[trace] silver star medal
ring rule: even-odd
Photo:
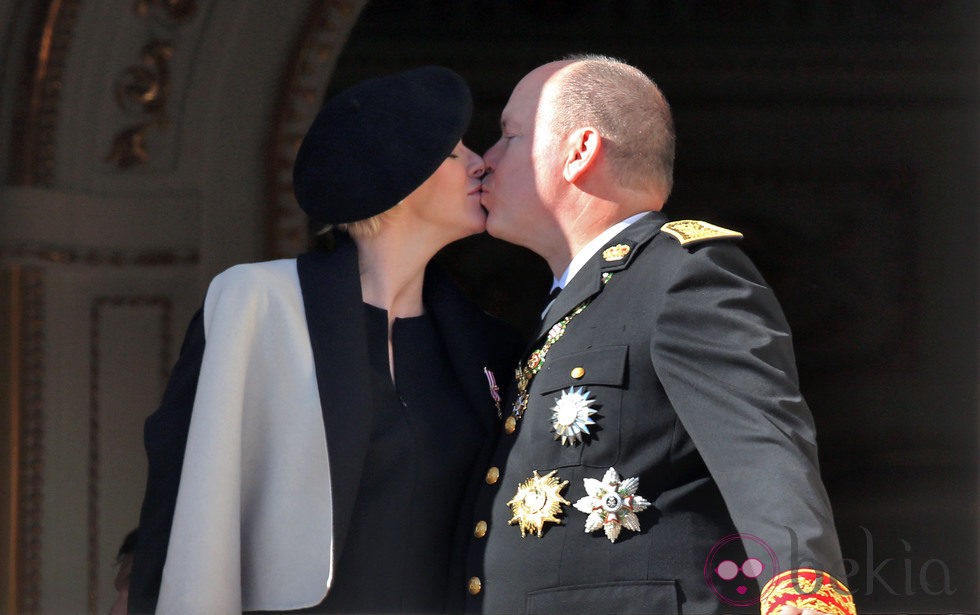
[[[587,426],[596,423],[590,417],[598,411],[590,407],[596,400],[589,398],[590,393],[582,387],[569,387],[568,391],[562,391],[560,398],[555,398],[556,403],[552,408],[552,422],[555,433],[554,440],[561,439],[562,445],[583,441],[583,433],[591,435]]]
[[[590,478],[584,478],[584,486],[588,495],[578,500],[573,507],[589,515],[585,523],[585,532],[590,533],[603,528],[606,536],[613,543],[618,537],[622,527],[634,531],[640,531],[640,524],[636,513],[644,510],[652,504],[643,497],[636,494],[639,484],[639,479],[635,477],[621,480],[615,469],[610,467],[601,481]]]

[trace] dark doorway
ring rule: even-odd
[[[466,143],[481,152],[498,138],[498,116],[514,84],[532,67],[574,52],[604,52],[638,65],[659,83],[674,108],[678,137],[677,185],[666,210],[671,217],[705,219],[746,233],[744,246],[777,292],[793,328],[803,389],[818,423],[824,477],[833,502],[851,586],[861,613],[978,612],[977,285],[978,63],[979,5],[969,1],[920,2],[755,0],[751,1],[517,1],[374,0],[365,9],[341,57],[330,90],[379,74],[428,63],[451,66],[471,82],[477,111]],[[478,302],[528,331],[551,278],[542,261],[524,250],[481,236],[450,246],[440,258]]]

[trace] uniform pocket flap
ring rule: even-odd
[[[548,394],[558,390],[574,386],[593,385],[620,386],[624,384],[625,370],[627,362],[628,347],[623,345],[597,348],[558,357],[547,357],[543,367],[536,377],[540,394]]]
[[[679,612],[677,583],[672,580],[648,580],[646,581],[627,581],[559,587],[533,591],[526,594],[526,613],[530,615],[588,613],[593,614],[675,614]]]

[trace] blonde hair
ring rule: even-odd
[[[557,84],[552,129],[557,138],[563,139],[579,128],[591,125],[600,132],[611,168],[619,181],[628,187],[647,186],[652,182],[660,185],[667,195],[671,191],[675,150],[675,135],[669,105],[657,85],[639,69],[614,58],[593,54],[580,54],[563,58],[574,62],[563,70]]]
[[[323,235],[328,233],[335,229],[345,232],[353,237],[362,238],[367,238],[376,236],[379,232],[382,224],[382,218],[388,213],[386,211],[366,219],[345,223],[324,225],[317,233],[317,235]]]

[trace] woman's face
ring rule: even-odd
[[[403,208],[414,213],[419,220],[446,233],[447,242],[485,231],[486,213],[480,204],[481,192],[481,180],[484,170],[483,159],[460,141],[449,156],[429,178],[402,202]]]

